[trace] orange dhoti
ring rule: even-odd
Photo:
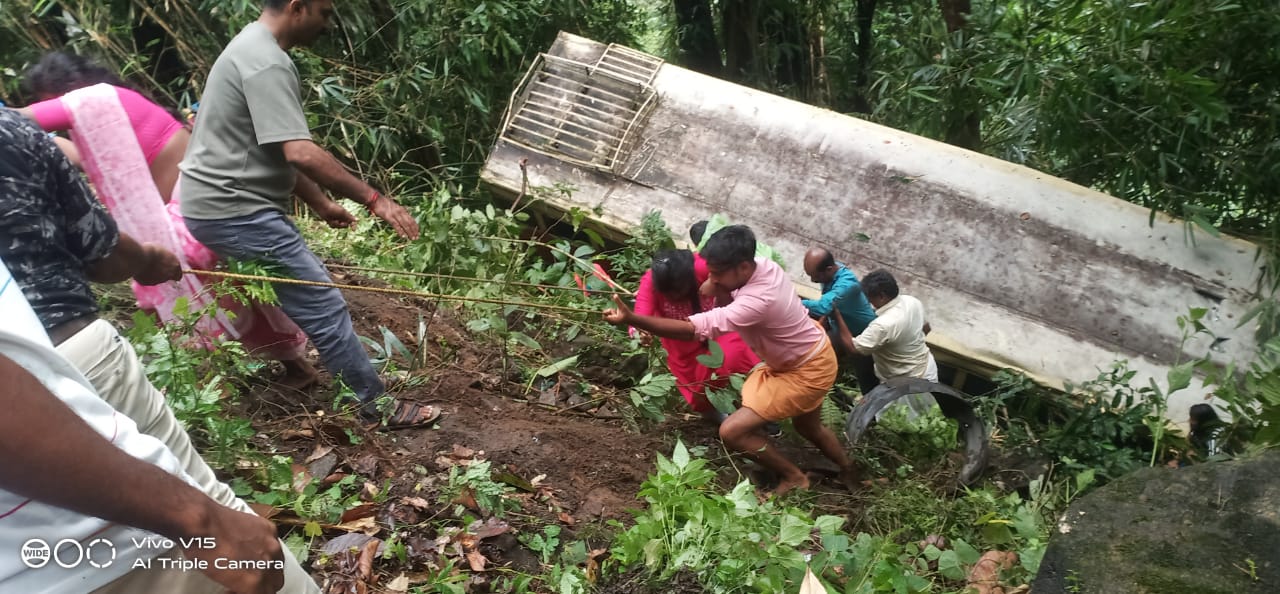
[[[798,416],[819,408],[826,394],[834,384],[838,371],[837,357],[830,342],[825,339],[802,359],[802,363],[785,371],[773,370],[766,362],[757,366],[746,379],[742,388],[742,405],[770,422]]]

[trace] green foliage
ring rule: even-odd
[[[728,495],[715,494],[711,488],[714,472],[706,468],[707,460],[691,457],[684,445],[678,442],[670,459],[658,454],[658,472],[643,484],[640,494],[649,508],[637,514],[635,525],[617,537],[613,547],[613,560],[625,568],[638,566],[654,573],[659,580],[668,579],[682,569],[695,572],[711,592],[737,591],[778,592],[797,582],[804,569],[804,557],[798,550],[803,546],[816,544],[815,538],[834,533],[843,522],[840,518],[825,516],[814,522],[802,510],[783,508],[772,502],[759,503],[749,482],[742,482]]]
[[[662,217],[661,211],[651,209],[642,218],[640,226],[632,232],[625,242],[626,249],[620,250],[610,255],[609,259],[615,276],[620,279],[634,283],[638,282],[643,273],[651,267],[653,253],[674,247],[672,232]]]
[[[143,362],[148,381],[166,395],[166,402],[213,468],[230,469],[249,451],[249,441],[255,433],[248,420],[229,411],[239,394],[238,382],[262,364],[250,361],[239,342],[232,341],[210,341],[206,344],[194,344],[197,324],[204,314],[215,310],[214,304],[206,311],[189,311],[185,299],[180,299],[175,308],[180,317],[173,325],[159,326],[151,315],[137,311],[133,317],[133,325],[125,335]]]
[[[736,403],[739,399],[746,375],[740,373],[730,375],[728,384],[722,387],[706,386],[705,394],[709,402],[720,412],[731,415],[737,408]],[[718,369],[724,365],[724,351],[718,342],[714,340],[707,341],[708,353],[696,357],[698,363],[710,369]],[[712,379],[720,377],[718,373],[713,373]]]
[[[1167,460],[1186,448],[1186,441],[1167,432],[1166,405],[1168,395],[1187,386],[1186,366],[1176,366],[1170,373],[1170,387],[1163,388],[1153,380],[1144,386],[1133,386],[1136,373],[1123,361],[1117,361],[1093,379],[1078,385],[1068,384],[1067,395],[1042,389],[1023,377],[1007,372],[997,375],[998,390],[989,396],[982,410],[990,426],[1003,428],[1006,434],[1004,448],[1008,451],[1044,456],[1070,473],[1094,471],[1103,483],[1140,467]]]
[[[669,373],[657,373],[649,372],[630,391],[630,400],[635,410],[642,418],[656,422],[661,421],[664,417],[664,411],[672,401],[672,394],[676,385],[676,378]]]
[[[750,483],[742,482],[727,494],[718,492],[706,460],[694,456],[678,441],[671,457],[657,456],[657,471],[642,486],[641,495],[648,508],[635,514],[635,525],[615,538],[611,557],[616,573],[643,569],[659,584],[682,572],[692,572],[708,592],[794,592],[807,565],[838,591],[850,593],[939,591],[958,588],[982,551],[994,548],[1019,552],[1020,565],[1006,575],[1009,583],[1025,583],[1036,572],[1047,541],[1051,517],[1092,481],[1092,473],[1082,473],[1069,483],[1033,482],[1030,500],[984,488],[966,492],[958,498],[940,497],[920,482],[906,481],[896,488],[876,493],[866,514],[876,514],[889,525],[877,526],[876,534],[843,532],[844,518],[824,515],[813,517],[810,512],[775,499],[759,502]],[[944,541],[922,541],[928,534],[945,536]]]
[[[994,0],[972,3],[973,9],[961,31],[949,32],[935,3],[881,3],[876,25],[875,75],[869,93],[875,120],[915,133],[944,140],[957,117],[976,113],[982,123],[979,150],[1097,188],[1130,201],[1171,212],[1212,234],[1218,226],[1250,235],[1276,229],[1279,150],[1273,142],[1280,117],[1276,100],[1280,94],[1274,50],[1254,51],[1255,47],[1273,48],[1280,39],[1280,21],[1274,18],[1274,3],[1264,0],[1240,1],[1161,0],[1137,3],[1122,0]],[[836,71],[847,67],[845,62],[835,62]]]
[[[379,326],[382,342],[363,336],[358,337],[373,353],[370,359],[374,366],[385,372],[400,370],[411,372],[420,370],[425,363],[424,357],[427,352],[426,348],[430,339],[427,330],[426,319],[420,315],[412,349],[403,342],[394,332],[384,326]],[[414,377],[415,380],[421,381],[421,377]]]
[[[507,496],[512,490],[508,485],[493,480],[489,461],[478,461],[464,466],[457,465],[450,468],[447,484],[441,490],[441,503],[447,505],[456,503],[455,514],[460,517],[464,514],[463,506],[457,502],[462,498],[471,497],[483,513],[499,518],[518,504],[508,501]]]
[[[514,84],[532,59],[551,44],[560,29],[610,42],[631,43],[645,26],[636,7],[622,0],[501,0],[478,3],[460,0],[355,0],[337,3],[334,29],[310,50],[295,50],[309,119],[318,141],[361,170],[374,172],[391,195],[405,194],[403,185],[476,174]],[[235,33],[260,14],[260,2],[252,0],[199,0],[158,8],[149,3],[126,0],[15,0],[0,7],[1,58],[15,69],[37,58],[39,49],[61,39],[104,60],[175,106],[194,102],[214,59]],[[189,74],[160,59],[167,53],[191,70]],[[6,74],[5,87],[13,89],[15,72]],[[135,23],[153,27],[146,32],[132,30]]]
[[[1224,404],[1231,420],[1216,430],[1218,440],[1233,450],[1246,446],[1265,447],[1280,444],[1280,335],[1261,343],[1257,359],[1246,364],[1230,363],[1224,367],[1214,362],[1208,353],[1187,365],[1204,374],[1203,386],[1211,387],[1213,395]],[[1217,339],[1200,321],[1206,313],[1201,309],[1193,309],[1185,316],[1179,318],[1179,324],[1188,335],[1206,335],[1212,344]],[[1189,384],[1191,380],[1190,371],[1183,372],[1181,366],[1178,373],[1185,374],[1185,381]],[[1249,323],[1247,318],[1241,324]]]
[[[520,536],[519,540],[540,556],[543,565],[549,565],[560,544],[559,536],[562,529],[557,525],[546,525],[540,533],[533,533]]]
[[[260,485],[251,485],[242,481],[236,483],[237,495],[246,496],[254,502],[292,510],[298,517],[310,522],[306,529],[309,537],[318,536],[319,522],[335,524],[345,511],[364,502],[360,498],[360,484],[356,475],[347,475],[335,483],[326,487],[316,478],[296,469],[292,459],[285,456],[276,455],[271,457],[259,475]]]
[[[247,281],[224,281],[216,290],[219,294],[226,295],[238,302],[245,305],[251,305],[257,303],[275,304],[279,302],[272,282],[257,280]],[[286,278],[291,276],[278,264],[255,261],[242,261],[234,259],[228,259],[222,263],[223,270],[229,273],[250,276]]]

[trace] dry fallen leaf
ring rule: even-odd
[[[366,454],[349,463],[353,470],[357,473],[366,477],[376,478],[377,474],[377,469],[380,462],[379,458],[374,454]]]
[[[284,441],[306,439],[310,439],[315,437],[315,432],[311,429],[303,429],[299,430],[293,429],[289,429],[281,432],[279,438]]]
[[[372,540],[365,544],[361,552],[358,564],[358,574],[362,581],[369,582],[372,578],[372,566],[379,543]]]
[[[482,523],[479,521],[473,522],[469,529],[474,534],[477,539],[482,540],[505,534],[511,530],[510,526],[505,522],[496,518],[490,517]]]
[[[473,493],[468,487],[461,490],[458,496],[453,499],[451,503],[462,505],[468,509],[478,512],[479,508]]]
[[[334,449],[333,446],[326,446],[318,445],[312,453],[304,460],[304,464],[309,464],[323,457],[329,453]]]
[[[345,551],[350,551],[354,549],[361,550],[368,542],[377,541],[379,544],[378,554],[381,554],[385,548],[385,544],[381,540],[359,532],[353,532],[338,536],[326,542],[322,550],[323,554],[331,556],[336,555]]]
[[[366,481],[363,486],[361,494],[361,498],[366,501],[372,501],[376,500],[380,490],[377,484]]]
[[[487,560],[482,553],[477,550],[473,550],[465,554],[466,558],[472,571],[477,572],[481,572],[485,571],[485,567]]]
[[[999,574],[1002,569],[1007,570],[1011,569],[1018,559],[1018,555],[1014,552],[994,551],[988,551],[982,555],[978,562],[971,569],[967,577],[968,586],[980,594],[1001,594],[1003,590],[999,583]]]
[[[335,525],[333,528],[348,532],[362,532],[369,535],[377,534],[380,531],[373,516],[369,516],[352,521]]]
[[[576,522],[574,518],[565,512],[559,512],[558,517],[559,521],[571,527],[575,525]]]
[[[377,509],[377,505],[372,503],[366,503],[347,509],[341,516],[339,522],[342,523],[350,522],[375,515]]]
[[[386,586],[386,590],[393,592],[406,592],[410,586],[410,582],[408,576],[402,572],[400,575],[389,582]]]
[[[799,594],[828,594],[827,590],[813,573],[811,569],[806,568],[806,573],[800,587]]]
[[[430,507],[430,503],[421,497],[401,497],[401,503],[411,506],[419,510],[425,511]]]
[[[594,583],[599,577],[600,563],[604,556],[608,553],[608,549],[592,549],[588,556],[585,572],[587,579],[590,583]]]
[[[472,449],[457,444],[453,444],[450,456],[459,459],[471,458],[475,456],[476,452]]]
[[[302,493],[306,486],[312,483],[314,479],[304,465],[294,464],[292,466],[293,477],[292,486],[295,492]]]

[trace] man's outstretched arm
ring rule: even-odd
[[[832,311],[836,308],[837,303],[847,298],[855,290],[859,290],[852,274],[837,274],[830,289],[826,291],[817,300],[802,299],[802,304],[809,309],[811,314],[818,317],[831,315]]]
[[[608,309],[603,312],[604,319],[611,324],[623,326],[628,325],[657,336],[681,340],[695,340],[695,329],[693,324],[686,320],[678,320],[654,316],[636,315],[620,297],[614,294],[615,308]]]
[[[181,264],[174,254],[155,244],[141,244],[125,233],[120,233],[117,244],[107,256],[87,264],[85,273],[91,281],[107,284],[121,282],[132,278],[143,285],[149,286],[180,279],[182,275]]]
[[[347,228],[356,223],[355,217],[343,207],[328,197],[320,186],[304,174],[299,172],[296,176],[294,193],[331,227],[336,228]]]
[[[0,353],[0,404],[6,412],[0,416],[0,456],[7,461],[0,468],[0,488],[45,503],[114,522],[151,531],[170,538],[213,537],[218,546],[211,550],[184,550],[188,558],[204,558],[211,562],[217,558],[260,561],[283,561],[283,554],[273,525],[265,519],[223,507],[179,478],[150,463],[135,458],[107,441],[32,375],[6,355]],[[207,576],[233,591],[245,593],[277,592],[283,584],[282,570],[209,570]]]
[[[379,195],[374,188],[352,175],[347,168],[327,151],[309,139],[283,141],[282,147],[286,160],[309,179],[335,193],[368,207],[374,215],[388,222],[403,237],[416,240],[419,231],[417,223],[407,211],[389,197]]]

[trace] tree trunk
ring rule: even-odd
[[[947,117],[948,121],[945,141],[956,146],[973,150],[980,150],[982,141],[981,134],[981,115],[976,107],[965,105],[966,89],[957,88],[952,90],[953,103]],[[952,34],[952,39],[958,38],[956,33],[962,31],[967,25],[967,21],[971,11],[971,0],[940,0],[940,7],[948,32]],[[960,98],[959,104],[953,98]]]
[[[751,82],[759,79],[758,49],[760,42],[760,0],[724,0],[722,6],[722,17],[725,52],[725,74],[728,79],[743,82]]]
[[[856,10],[856,21],[858,30],[857,45],[857,69],[855,78],[854,112],[870,114],[872,110],[868,94],[868,88],[872,62],[873,40],[873,21],[876,8],[877,0],[858,0]]]
[[[968,15],[971,13],[971,0],[940,0],[940,9],[949,33],[953,33],[965,27]]]
[[[709,0],[672,0],[677,23],[676,40],[683,65],[695,71],[714,76],[721,76],[723,72],[720,47],[716,37],[711,8]]]
[[[791,89],[792,95],[811,103],[811,88],[814,83],[810,66],[810,37],[802,3],[794,0],[785,0],[775,3],[769,19],[764,22],[764,35],[776,50],[777,62],[774,66],[774,79],[779,86]]]

